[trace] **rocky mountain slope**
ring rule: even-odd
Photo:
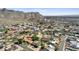
[[[34,20],[32,19],[36,20],[35,19],[39,20],[43,19],[43,17],[40,13],[36,12],[27,12],[27,13],[19,11],[10,10],[3,8],[4,9],[0,9],[0,19],[13,19],[18,20],[16,19],[21,19]]]
[[[25,12],[19,11],[9,10],[5,8],[1,9],[0,10],[0,24],[3,24],[8,23],[6,24],[10,23],[14,23],[25,22],[29,21],[34,22],[41,22],[39,21],[44,22],[45,21],[52,22],[53,20],[58,21],[79,21],[79,15],[74,15],[60,16],[47,16],[43,15],[38,12]]]

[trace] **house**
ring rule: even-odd
[[[43,35],[42,40],[45,41],[49,41],[49,40],[51,37],[51,35]]]
[[[32,38],[31,36],[24,36],[24,41],[25,41],[31,44],[33,43]]]
[[[70,29],[69,28],[65,28],[65,30],[67,33]]]
[[[38,37],[41,39],[43,35],[40,33],[42,32],[38,32],[37,38]]]
[[[23,49],[21,46],[17,45],[13,44],[15,45],[7,45],[6,51],[22,51]]]
[[[76,48],[77,44],[77,41],[70,41],[70,47],[75,48]]]
[[[54,40],[56,44],[59,44],[61,40],[61,38],[59,37],[54,37]]]
[[[50,51],[55,51],[56,48],[54,44],[49,44],[47,49]]]
[[[7,34],[11,34],[16,33],[16,31],[8,31]]]
[[[16,48],[15,51],[22,51],[24,49],[22,47],[18,45],[14,45],[14,48]]]
[[[75,47],[79,49],[79,42],[77,42],[77,44],[78,45]]]
[[[72,36],[70,36],[69,38],[68,36],[67,42],[69,42],[69,46],[73,48],[76,48],[77,46],[77,38]]]
[[[79,41],[79,37],[78,36],[76,40],[77,40],[78,43]]]

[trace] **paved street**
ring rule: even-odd
[[[58,51],[64,51],[65,45],[66,40],[68,36],[62,36],[60,46]]]
[[[33,50],[29,48],[25,45],[22,46],[22,45],[19,46],[23,47],[23,51],[31,51]]]

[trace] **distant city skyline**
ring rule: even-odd
[[[9,9],[18,11],[31,12],[38,12],[43,15],[51,15],[49,16],[54,15],[79,15],[79,8],[7,8]]]

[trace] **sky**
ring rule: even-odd
[[[8,9],[20,11],[29,12],[38,12],[43,15],[79,15],[79,8],[8,8]]]

